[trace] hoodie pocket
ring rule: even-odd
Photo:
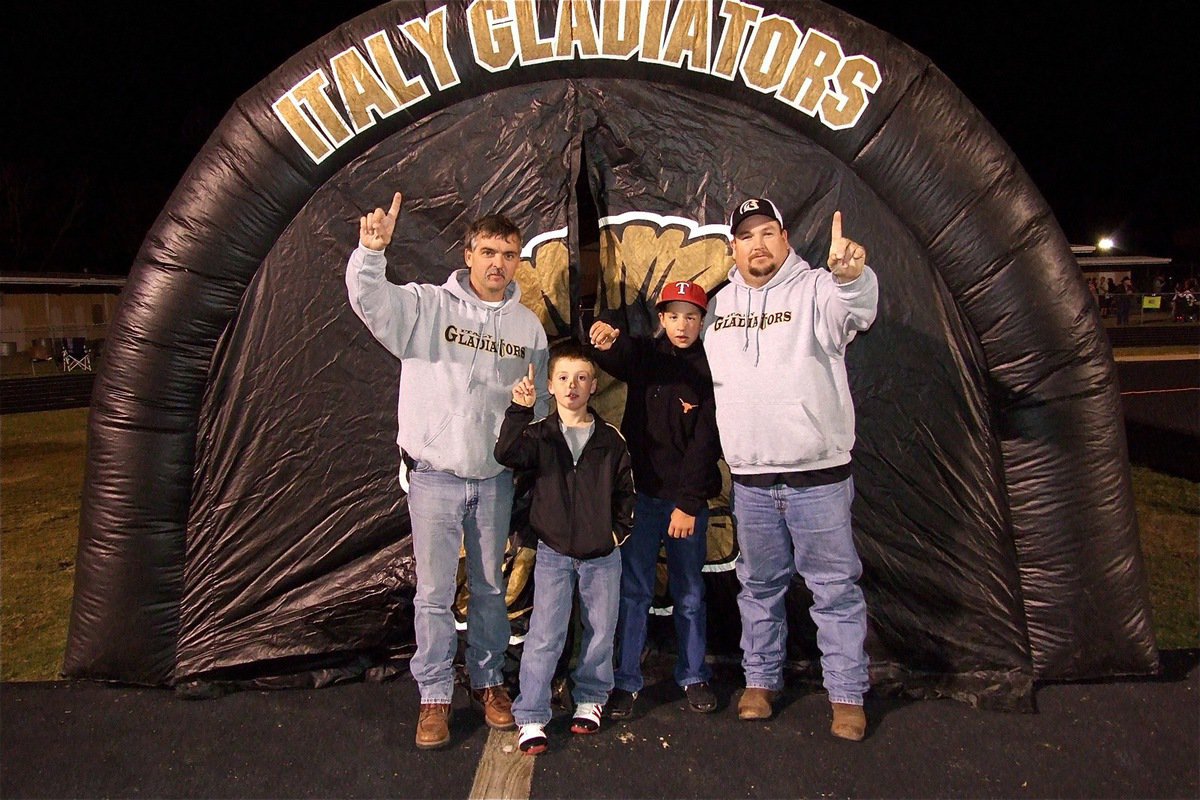
[[[718,407],[719,427],[727,462],[732,466],[748,465],[785,467],[823,459],[830,453],[830,442],[818,419],[802,401],[770,404],[756,403],[725,404]]]
[[[452,413],[445,413],[437,425],[430,428],[423,440],[422,445],[422,449],[429,448],[445,431],[453,419],[456,415]]]

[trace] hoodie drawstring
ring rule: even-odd
[[[753,293],[750,289],[738,286],[738,291],[744,290],[746,294],[746,322],[742,352],[749,350],[750,340],[750,328],[754,328],[754,367],[758,366],[761,352],[760,337],[762,318],[765,314],[767,300],[768,288],[762,289],[759,316],[756,321],[752,311],[752,301]],[[758,323],[752,325],[752,321]]]

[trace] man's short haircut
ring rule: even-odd
[[[468,228],[465,235],[465,245],[468,250],[474,249],[477,238],[481,237],[494,237],[506,240],[515,237],[519,245],[522,240],[521,232],[515,223],[503,214],[489,214],[475,220]]]
[[[553,375],[556,362],[561,359],[571,359],[585,362],[590,365],[594,376],[598,375],[598,368],[595,361],[580,344],[572,339],[566,339],[551,346],[548,363],[548,374]]]

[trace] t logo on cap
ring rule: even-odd
[[[691,281],[680,281],[665,284],[656,305],[657,310],[662,311],[669,303],[680,301],[694,305],[703,313],[707,308],[707,295],[703,288]]]

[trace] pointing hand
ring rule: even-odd
[[[534,406],[536,399],[536,388],[534,382],[534,366],[531,362],[528,366],[528,374],[515,384],[512,391],[512,399],[513,403],[529,408]]]
[[[383,251],[391,241],[402,202],[402,196],[401,192],[395,192],[389,211],[378,208],[360,218],[360,243],[371,250]]]
[[[842,217],[840,211],[835,211],[832,223],[831,242],[828,265],[836,283],[843,284],[854,280],[862,274],[866,260],[866,252],[865,248],[842,235]]]

